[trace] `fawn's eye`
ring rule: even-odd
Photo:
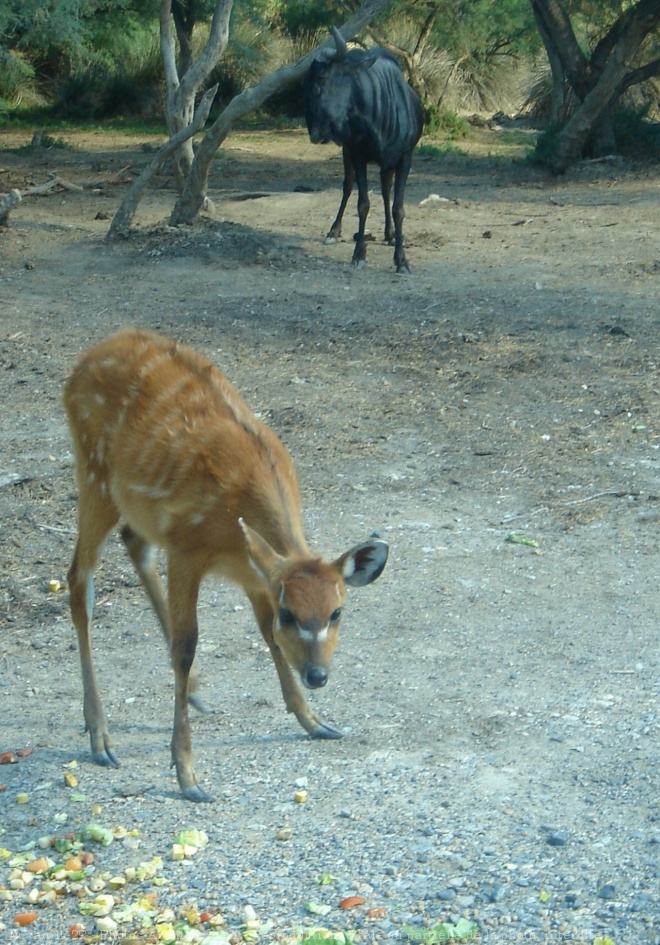
[[[330,620],[331,623],[335,623],[340,619],[341,615],[341,608],[337,608],[331,615]]]
[[[295,624],[295,618],[292,612],[285,608],[279,608],[279,621],[280,625],[285,626],[290,626]]]

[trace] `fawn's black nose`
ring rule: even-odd
[[[308,666],[306,669],[303,677],[303,681],[306,687],[310,689],[315,689],[324,687],[328,680],[328,672],[323,666]]]

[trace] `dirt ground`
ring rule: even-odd
[[[130,240],[108,246],[104,233],[127,185],[148,158],[136,139],[93,135],[72,139],[73,149],[23,149],[30,136],[0,133],[0,191],[43,184],[51,172],[83,188],[23,199],[0,236],[0,751],[32,747],[34,753],[0,769],[0,844],[15,852],[54,830],[53,816],[66,811],[71,830],[93,818],[142,830],[144,857],[165,853],[181,824],[207,830],[214,881],[197,892],[235,919],[247,901],[280,930],[311,921],[303,905],[322,895],[313,878],[326,871],[337,877],[330,903],[353,891],[384,911],[378,921],[336,910],[315,925],[356,929],[368,942],[464,916],[476,920],[482,942],[660,942],[660,813],[658,571],[660,507],[659,349],[660,259],[658,168],[607,163],[583,165],[557,180],[526,164],[487,156],[416,159],[408,186],[405,231],[412,276],[397,276],[385,245],[375,172],[367,268],[350,267],[356,204],[347,211],[344,243],[323,245],[340,197],[341,159],[337,149],[313,147],[301,131],[235,133],[215,166],[210,191],[216,211],[190,231],[166,226],[174,195],[165,177],[146,196]],[[83,728],[78,657],[68,611],[65,579],[75,541],[76,501],[70,446],[61,403],[62,383],[82,350],[121,326],[153,328],[201,350],[218,365],[287,444],[298,467],[311,546],[333,556],[376,531],[391,544],[389,565],[376,585],[351,594],[330,684],[311,701],[347,737],[337,742],[312,742],[283,711],[276,675],[239,589],[209,581],[200,603],[200,648],[205,698],[216,712],[192,719],[196,769],[215,802],[201,808],[179,800],[168,760],[173,684],[157,626],[118,539],[110,542],[98,577],[94,651],[121,769],[94,768]],[[33,929],[11,930],[17,902],[0,903],[11,940],[58,942],[77,913],[75,899],[63,898],[49,920],[44,909]],[[64,764],[77,759],[78,799],[63,782]],[[296,783],[306,784],[307,804],[292,802]]]

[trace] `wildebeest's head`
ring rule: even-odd
[[[314,144],[333,142],[341,146],[350,138],[349,121],[355,104],[354,91],[354,79],[359,73],[369,69],[383,51],[373,52],[356,48],[350,50],[338,29],[333,26],[332,31],[336,46],[336,50],[324,50],[312,64],[305,78],[304,91],[305,115],[310,139]]]

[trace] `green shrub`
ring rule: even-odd
[[[82,71],[76,72],[65,78],[59,86],[57,98],[54,104],[54,112],[58,117],[73,120],[89,119],[99,117],[101,109],[101,104],[106,77],[103,70],[98,67],[91,67]]]
[[[332,25],[339,26],[343,18],[334,0],[318,0],[313,5],[307,0],[284,0],[279,11],[279,15],[284,31],[293,37],[297,38],[302,34],[310,31],[323,30],[327,35]]]
[[[449,155],[456,155],[464,153],[459,146],[448,140],[439,145],[432,145],[426,144],[420,145],[416,148],[414,153],[415,159],[427,160],[431,160],[443,158]]]
[[[60,85],[58,99],[53,109],[59,117],[74,120],[91,120],[122,116],[126,117],[150,119],[163,116],[163,102],[162,81],[152,77],[150,69],[142,73],[119,70],[108,70],[106,66],[96,65],[69,75]]]
[[[117,116],[134,117],[145,119],[162,118],[164,111],[164,91],[161,87],[161,83],[147,80],[140,81],[140,77],[132,76],[122,72],[111,77],[103,89],[100,117],[113,117]]]
[[[530,152],[529,159],[532,163],[548,166],[552,165],[557,152],[558,144],[558,137],[562,127],[560,123],[552,123],[538,135],[535,148]]]
[[[649,121],[647,117],[649,109],[648,105],[640,109],[636,109],[623,107],[616,110],[612,118],[612,124],[618,151],[627,156],[640,159],[660,159],[660,123]]]
[[[660,158],[660,123],[652,122],[645,118],[646,108],[639,110],[627,108],[619,108],[612,114],[612,124],[617,152],[628,157],[645,160],[656,160]],[[557,152],[558,138],[562,128],[561,123],[553,123],[538,136],[536,147],[529,157],[533,162],[552,167]]]
[[[443,136],[453,140],[464,138],[468,135],[469,125],[467,120],[451,110],[437,107],[432,105],[425,110],[425,130],[427,134]]]
[[[4,110],[17,107],[22,103],[33,104],[38,100],[35,81],[35,71],[32,65],[20,56],[0,47],[0,107]]]

